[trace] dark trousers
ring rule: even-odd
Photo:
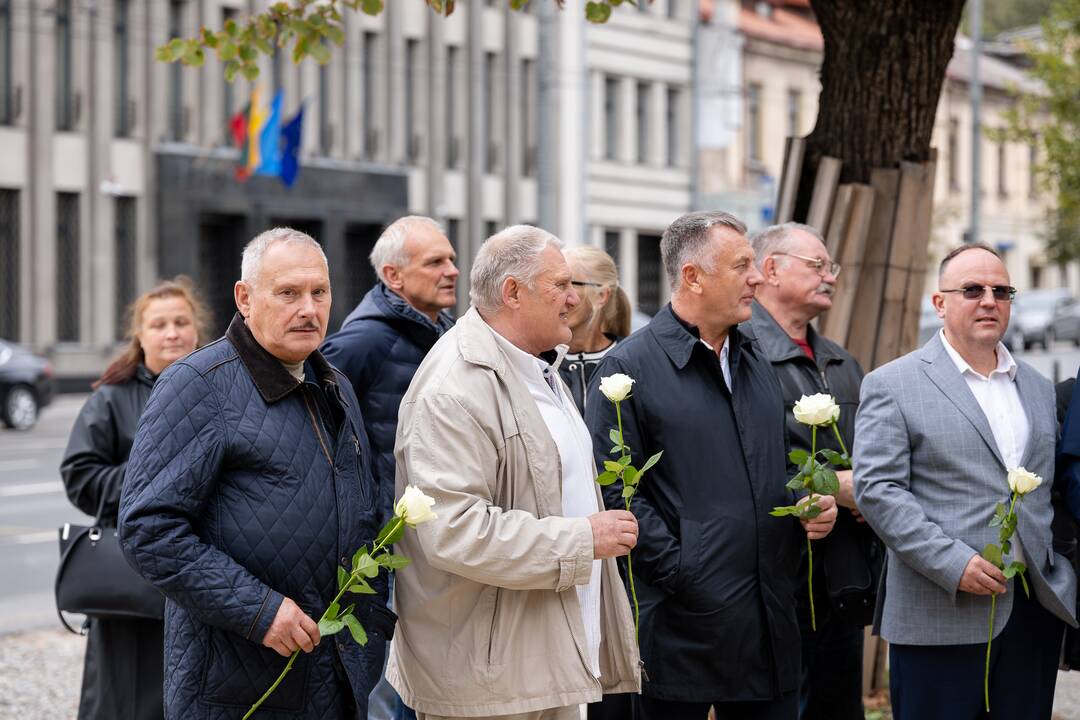
[[[587,704],[587,720],[635,720],[633,694],[625,693],[604,695],[601,701]]]
[[[717,720],[798,720],[798,692],[792,691],[772,700],[764,701],[709,702],[678,702],[638,696],[637,703],[636,720],[706,720],[711,706],[715,711]]]
[[[863,629],[842,618],[832,607],[826,593],[815,593],[815,604],[817,627],[816,632],[812,629],[808,606],[799,608],[803,672],[800,702],[800,719],[805,720],[863,720],[865,716],[862,700]]]
[[[1011,615],[1004,629],[993,641],[990,664],[990,715],[984,711],[984,684],[985,644],[940,646],[890,645],[890,687],[894,720],[972,720],[992,717],[1013,720],[1050,720],[1064,624],[1043,608],[1034,597],[1028,599],[1017,584]]]

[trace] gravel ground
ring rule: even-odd
[[[0,720],[64,720],[76,716],[85,639],[62,630],[51,629],[10,634],[0,637]],[[1053,720],[1080,720],[1080,671],[1059,674]],[[870,704],[867,715],[874,720],[890,720],[891,716],[887,707],[872,710]]]

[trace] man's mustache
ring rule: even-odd
[[[306,323],[304,324],[290,327],[289,330],[292,331],[302,331],[313,330],[317,331],[319,329],[317,325],[313,323]]]
[[[822,294],[831,296],[835,291],[834,285],[826,283],[822,283],[819,287],[816,292]]]

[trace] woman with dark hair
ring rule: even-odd
[[[579,246],[566,249],[564,255],[571,271],[573,286],[580,299],[579,304],[570,312],[568,320],[572,333],[569,350],[558,370],[569,388],[580,413],[584,415],[586,389],[596,365],[617,342],[630,334],[631,320],[631,305],[625,292],[620,288],[617,267],[612,257],[598,247]]]
[[[186,276],[163,282],[134,301],[129,310],[129,342],[123,353],[106,368],[74,424],[60,469],[68,497],[75,506],[90,516],[101,514],[103,527],[115,527],[125,469],[140,417],[157,377],[168,365],[193,351],[207,339],[208,315]],[[90,620],[78,719],[83,720],[140,720],[163,717],[163,624],[161,620]]]

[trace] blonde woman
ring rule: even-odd
[[[166,281],[136,299],[129,309],[128,346],[93,385],[94,390],[75,422],[60,469],[69,500],[84,513],[95,517],[101,507],[103,526],[115,527],[125,469],[140,417],[158,375],[173,362],[192,352],[207,339],[207,313],[187,278],[181,277]],[[159,620],[94,620],[90,622],[78,720],[146,720],[163,718],[163,623]]]
[[[568,319],[572,334],[569,350],[559,369],[560,374],[569,387],[579,411],[583,416],[585,411],[585,391],[596,365],[617,342],[630,334],[631,320],[631,305],[625,292],[620,288],[617,267],[612,257],[598,247],[581,246],[564,249],[564,255],[572,273],[572,283],[581,301],[571,312]]]

